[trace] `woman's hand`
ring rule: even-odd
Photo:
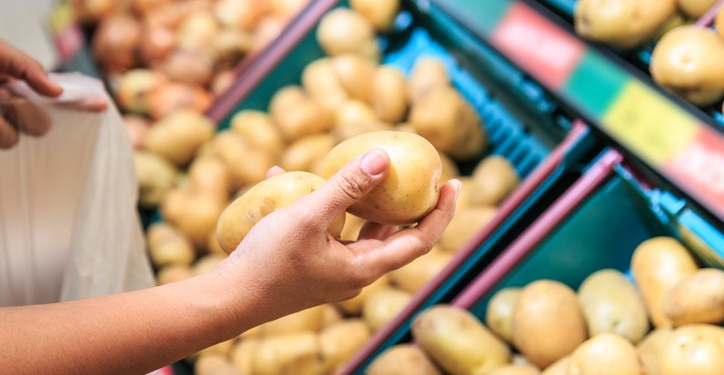
[[[369,222],[363,229],[358,241],[345,244],[336,240],[327,232],[332,221],[381,182],[386,174],[390,161],[383,150],[373,150],[351,161],[320,188],[289,207],[275,211],[256,224],[239,246],[220,267],[233,279],[237,270],[254,270],[254,288],[260,294],[253,300],[262,301],[271,317],[279,317],[315,305],[343,300],[353,297],[363,288],[387,272],[398,268],[427,253],[437,241],[454,214],[455,202],[460,186],[460,181],[450,181],[441,187],[437,207],[413,228],[403,229]],[[248,288],[249,274],[243,276],[244,283],[229,283],[232,288]]]

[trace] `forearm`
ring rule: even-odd
[[[216,274],[209,274],[176,283],[150,289],[111,296],[61,303],[0,309],[0,345],[4,348],[0,360],[0,367],[4,372],[16,374],[142,374],[163,366],[217,342],[229,339],[264,320],[250,288],[245,292],[231,291],[232,286]]]

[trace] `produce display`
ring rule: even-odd
[[[722,374],[724,367],[724,270],[713,268],[700,268],[691,253],[672,237],[655,237],[643,242],[634,250],[631,260],[631,277],[616,269],[603,269],[590,274],[576,289],[555,280],[541,279],[519,287],[508,287],[496,291],[489,300],[484,316],[479,317],[462,308],[443,304],[433,306],[419,314],[412,324],[412,336],[417,346],[402,344],[391,347],[373,361],[366,374],[406,374],[399,365],[409,357],[424,370],[413,373],[462,375],[483,374],[543,374],[547,375],[626,374],[670,375],[683,374]]]
[[[697,106],[706,108],[716,105],[720,106],[724,97],[724,71],[719,63],[724,57],[724,40],[722,36],[724,16],[720,10],[715,20],[715,28],[707,26],[713,20],[701,18],[716,4],[716,0],[676,0],[654,1],[647,0],[625,1],[581,0],[576,3],[574,13],[574,23],[576,32],[584,38],[605,44],[625,52],[638,48],[643,48],[649,44],[653,45],[649,65],[649,70],[654,82]],[[721,113],[721,107],[716,110]]]

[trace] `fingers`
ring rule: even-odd
[[[383,150],[373,149],[364,154],[357,157],[343,167],[324,184],[318,189],[304,198],[306,207],[314,207],[313,217],[321,224],[327,225],[354,203],[358,201],[382,181],[390,165],[390,158]]]
[[[451,180],[442,186],[440,190],[440,197],[436,208],[414,227],[401,230],[392,234],[382,241],[380,245],[371,247],[361,246],[362,249],[368,250],[359,255],[363,257],[363,264],[376,272],[385,273],[396,269],[427,253],[438,241],[442,233],[454,216],[455,204],[462,184],[456,180]]]
[[[82,111],[100,112],[106,110],[108,106],[108,102],[106,98],[100,95],[94,94],[93,95],[89,95],[77,100],[67,102],[59,101],[57,105]]]
[[[19,135],[17,130],[15,126],[9,122],[2,116],[0,116],[0,149],[8,149],[16,145],[19,139]]]
[[[267,179],[274,176],[285,172],[285,170],[284,169],[276,165],[268,169],[265,175],[265,179],[266,177]]]
[[[46,111],[24,98],[16,97],[11,99],[5,118],[14,125],[17,130],[32,136],[41,136],[47,133],[51,126],[51,120],[49,115]]]
[[[21,51],[11,46],[2,40],[0,40],[0,74],[5,74],[18,79],[24,80],[34,90],[41,95],[53,97],[59,96],[63,91],[61,87],[49,79],[44,68],[35,60]]]

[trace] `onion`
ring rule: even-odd
[[[177,47],[181,49],[187,49],[202,50],[209,49],[219,30],[219,24],[211,12],[202,12],[193,14],[187,17],[180,26],[177,37]]]
[[[127,111],[143,114],[149,113],[150,108],[149,95],[152,90],[165,82],[165,77],[158,73],[147,69],[134,69],[123,74],[118,81],[115,93],[116,100],[121,108]]]
[[[214,7],[214,12],[217,18],[224,26],[241,29],[249,31],[255,29],[257,23],[260,21],[267,11],[266,1],[252,0],[218,0]]]
[[[191,108],[203,112],[210,106],[212,99],[211,95],[207,91],[202,88],[180,83],[172,83],[170,82],[157,87],[149,93],[150,109],[150,116],[154,119],[159,119],[179,109]]]
[[[168,60],[161,66],[161,71],[167,75],[171,79],[175,81],[192,85],[198,85],[203,86],[209,83],[211,79],[213,71],[213,61],[201,52],[193,50],[177,50],[169,56]]]
[[[141,57],[144,63],[150,66],[155,65],[167,59],[169,55],[173,50],[176,43],[176,36],[174,32],[167,28],[163,27],[154,27],[148,26],[144,28],[143,34],[143,38],[141,42],[140,49]]]
[[[136,66],[137,62],[136,56],[139,49],[141,37],[141,26],[139,22],[129,15],[125,14],[111,16],[101,22],[93,40],[93,52],[96,59],[101,66],[108,72],[123,72]]]

